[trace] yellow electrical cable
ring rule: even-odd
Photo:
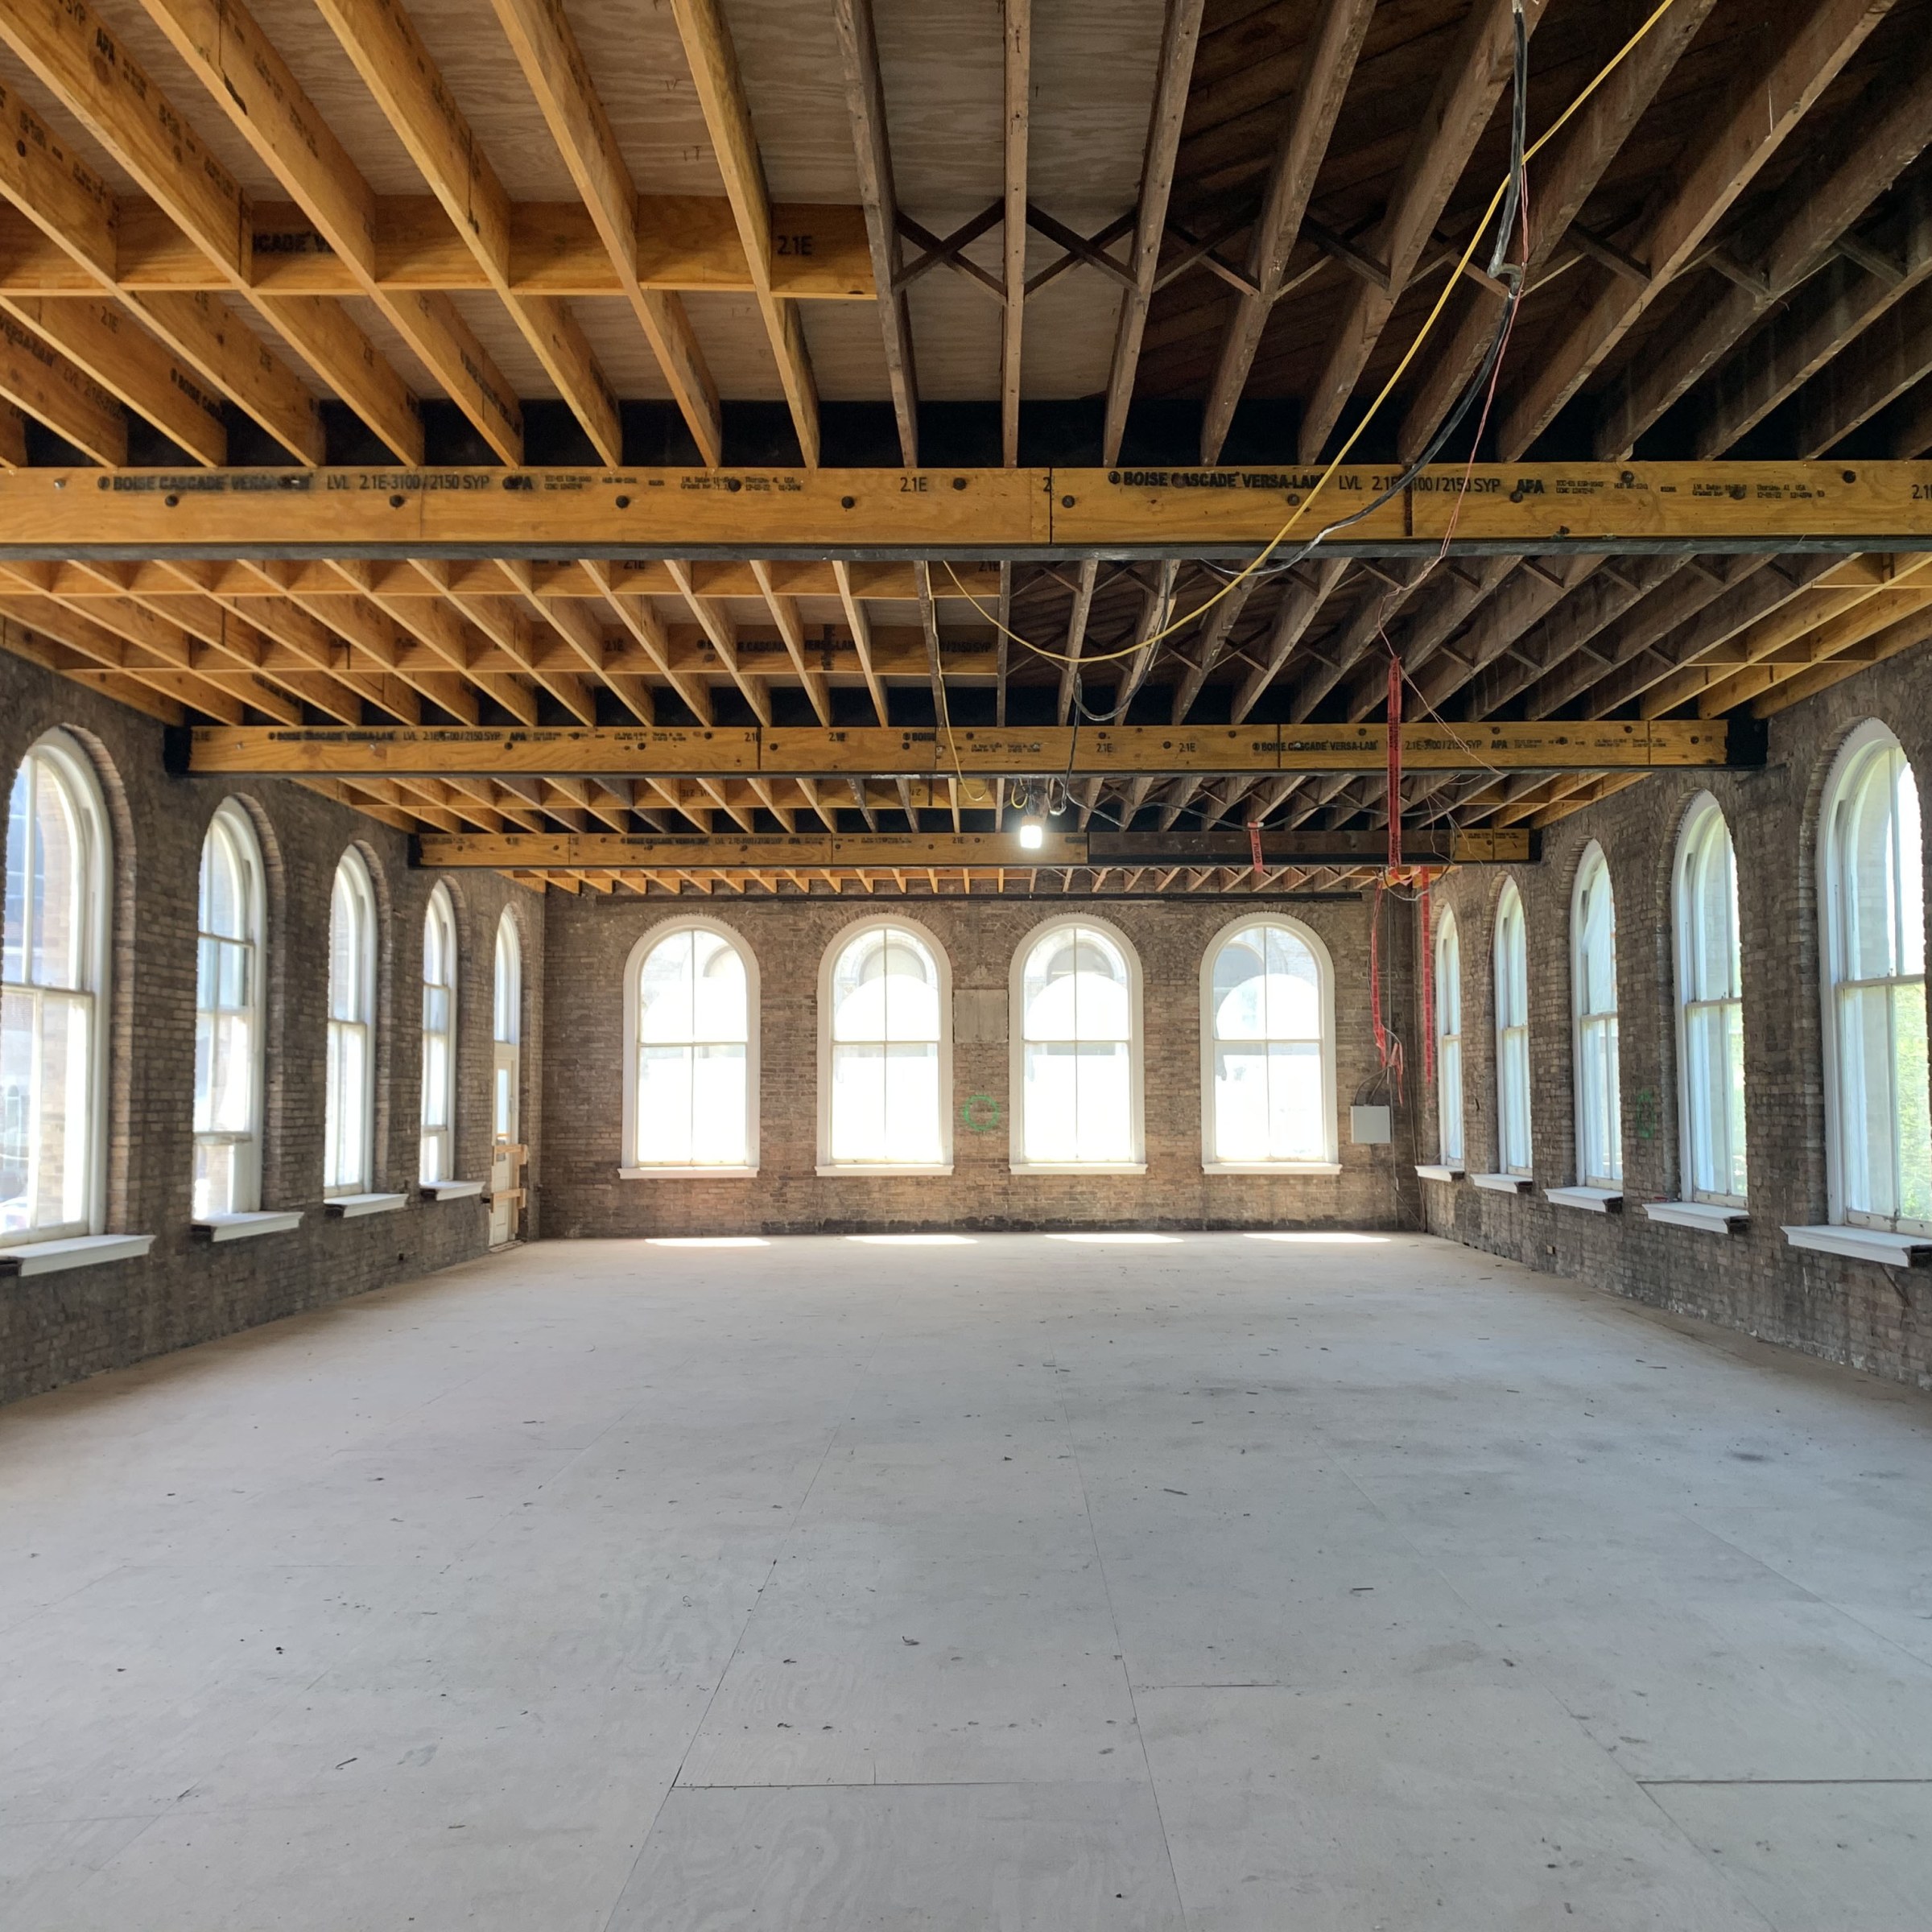
[[[1002,635],[1043,658],[1064,664],[1097,665],[1139,654],[1195,621],[1261,568],[1290,533],[1338,470],[1410,366],[1465,272],[1509,187],[1507,175],[1493,194],[1458,263],[1412,343],[1359,423],[1286,522],[1257,555],[1200,606],[1135,644],[1110,653],[1075,656],[1047,650],[1009,630],[965,587],[949,559],[945,567],[960,594]],[[1655,9],[1545,133],[1525,150],[1525,166],[1609,77],[1677,1],[1661,0]]]

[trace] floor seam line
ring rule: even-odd
[[[1158,1787],[1148,1753],[1134,1689],[1125,1657],[1125,1641],[1121,1633],[1105,1560],[1092,1518],[1091,1499],[1063,1387],[1055,1392],[1062,1413],[1063,1430],[1081,1494],[1082,1508],[1108,1608],[1110,1626],[1121,1649],[1117,1653],[1137,1740],[1141,1748],[1148,1791],[1154,1806],[1165,1857],[1183,1929],[1191,1922],[1179,1882]],[[1050,1356],[1047,1364],[1057,1369],[1057,1360]]]

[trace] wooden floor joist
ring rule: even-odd
[[[1341,518],[1365,513],[1326,541],[1336,554],[1428,555],[1449,540],[1456,551],[1932,549],[1932,463],[1703,463],[1520,464],[1474,469],[1430,469],[1375,508],[1400,477],[1389,470],[1344,469],[1315,494],[1321,472],[1295,469],[578,469],[50,470],[0,472],[0,557],[82,555],[498,557],[811,559],[1248,556],[1281,537],[1283,562]],[[935,592],[950,589],[943,565],[935,565]]]
[[[194,731],[188,766],[196,774],[289,774],[322,777],[533,774],[838,777],[980,775],[1042,777],[1190,773],[1375,773],[1386,770],[1389,734],[1383,724],[1364,724],[1241,726],[918,729],[764,727],[517,729],[209,727]],[[1410,771],[1624,770],[1723,766],[1735,762],[1730,729],[1721,721],[1633,720],[1402,725],[1402,761]]]

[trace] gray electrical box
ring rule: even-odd
[[[1351,1108],[1351,1141],[1358,1145],[1387,1145],[1391,1140],[1391,1109],[1386,1105],[1353,1105]]]

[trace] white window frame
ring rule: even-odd
[[[1464,1159],[1463,1059],[1462,1026],[1462,972],[1459,926],[1453,909],[1443,910],[1435,940],[1435,1040],[1439,1157],[1445,1165],[1460,1166]],[[1454,988],[1455,1031],[1449,1029],[1450,1005],[1444,989]]]
[[[1728,1096],[1703,1092],[1694,1077],[1690,1037],[1694,1011],[1709,1009],[1742,1013],[1741,943],[1735,843],[1724,812],[1712,794],[1702,791],[1693,799],[1680,828],[1674,865],[1673,925],[1679,1139],[1680,1196],[1683,1200],[1740,1208],[1748,1205],[1747,1195],[1703,1189],[1695,1183],[1699,1146],[1715,1144],[1716,1111],[1722,1107],[1728,1135]],[[1732,886],[1731,926],[1733,970],[1738,990],[1718,999],[1697,997],[1695,949],[1690,942],[1701,922],[1697,892],[1700,879],[1694,875],[1706,861],[1707,847],[1720,833],[1728,857],[1727,873]],[[1740,1088],[1747,1086],[1741,1053],[1736,1073]],[[1748,1183],[1748,1122],[1744,1153]]]
[[[1125,933],[1109,921],[1079,913],[1051,918],[1030,931],[1015,949],[1009,968],[1009,1010],[1010,1108],[1009,1168],[1013,1174],[1145,1174],[1143,974],[1138,952]],[[1024,989],[1026,970],[1034,954],[1059,933],[1077,928],[1097,930],[1119,949],[1129,973],[1129,1158],[1124,1161],[1035,1161],[1025,1158],[1026,1056],[1026,1039]]]
[[[112,834],[104,798],[93,762],[72,735],[57,728],[40,736],[23,757],[48,766],[72,795],[81,850],[83,934],[77,952],[86,983],[78,989],[42,989],[30,981],[6,982],[6,991],[42,1004],[45,993],[89,1002],[88,1120],[86,1125],[82,1217],[76,1220],[7,1230],[0,1238],[14,1246],[102,1234],[105,1228],[109,1030],[111,1022],[111,932],[114,909]],[[31,950],[31,931],[21,935],[22,964],[24,973]],[[23,904],[29,903],[31,893],[23,891]]]
[[[520,1131],[521,1036],[522,982],[522,952],[521,937],[514,916],[506,909],[497,921],[493,956],[492,1001],[493,1058],[490,1113],[493,1144],[517,1144]],[[498,1090],[507,1074],[507,1123],[503,1119],[497,1104]]]
[[[380,910],[369,868],[360,852],[353,845],[344,852],[331,881],[329,939],[324,964],[324,1005],[328,1007],[328,977],[334,956],[333,909],[336,881],[346,875],[351,893],[361,901],[364,914],[363,940],[357,964],[361,1007],[366,1017],[360,1021],[341,1021],[328,1014],[324,1101],[324,1195],[325,1199],[362,1195],[374,1189],[374,1125],[376,1106]],[[354,1179],[331,1183],[327,1180],[328,1162],[336,1137],[335,1125],[341,1102],[334,1075],[336,1029],[358,1026],[365,1034],[365,1079],[357,1127],[360,1150],[359,1173]]]
[[[1575,1169],[1579,1186],[1620,1191],[1623,1185],[1622,1121],[1620,1088],[1620,1010],[1618,1004],[1616,928],[1614,886],[1605,853],[1594,839],[1587,844],[1573,881],[1570,920],[1573,1084]],[[1608,910],[1609,1005],[1585,1003],[1590,998],[1586,939],[1587,923],[1599,888]],[[1597,1063],[1591,1046],[1592,1034],[1606,1034],[1605,1088],[1600,1095],[1591,1069]]]
[[[949,955],[935,935],[919,921],[897,913],[860,919],[841,929],[828,944],[821,958],[818,990],[817,1173],[823,1177],[857,1175],[945,1176],[952,1174],[954,1150],[952,985]],[[931,1162],[841,1162],[832,1158],[832,980],[836,962],[851,945],[873,931],[900,928],[916,936],[935,961],[939,980],[939,1026],[938,1080],[939,1161]]]
[[[419,1119],[419,1181],[424,1185],[455,1180],[457,1144],[458,1060],[460,1036],[460,939],[454,902],[446,882],[438,881],[427,898],[423,921],[422,989],[427,1006],[430,938],[431,925],[441,926],[447,973],[448,1022],[442,1035],[445,1041],[442,1100],[446,1125],[438,1129],[429,1126],[430,1092],[427,1067],[430,1040],[436,1036],[425,1022],[422,1029],[422,1076]],[[439,1143],[435,1173],[430,1172],[432,1142]]]
[[[1513,879],[1505,882],[1496,902],[1492,952],[1496,1117],[1496,1159],[1498,1173],[1521,1179],[1533,1176],[1534,1165],[1534,1108],[1528,988],[1527,918],[1521,892]],[[1521,1137],[1528,1158],[1522,1165],[1513,1164],[1509,1159],[1512,1121],[1514,1111],[1509,1075],[1510,1041],[1516,1037],[1521,1038],[1523,1063]],[[1510,1021],[1513,1004],[1509,981],[1515,976],[1513,960],[1505,958],[1513,931],[1521,954],[1524,1006],[1519,1020]]]
[[[1199,1012],[1201,1080],[1200,1096],[1202,1165],[1203,1172],[1212,1174],[1332,1175],[1340,1173],[1334,979],[1331,956],[1320,935],[1302,922],[1278,913],[1254,913],[1236,916],[1210,938],[1199,968]],[[1317,967],[1319,1003],[1321,1092],[1323,1154],[1317,1161],[1225,1162],[1216,1158],[1215,1056],[1219,1041],[1215,1027],[1214,976],[1218,959],[1224,947],[1239,933],[1260,927],[1274,927],[1289,933],[1309,948]]]
[[[623,974],[624,1036],[622,1154],[620,1177],[626,1179],[749,1178],[759,1172],[761,1121],[760,1036],[761,986],[756,954],[741,933],[720,920],[701,915],[681,915],[660,921],[640,936],[627,958]],[[745,1067],[745,1160],[741,1163],[646,1164],[638,1162],[636,1140],[638,1097],[642,968],[652,952],[664,941],[687,931],[708,933],[729,944],[739,958],[745,975],[746,1013]]]
[[[250,811],[236,799],[225,799],[212,816],[204,839],[197,875],[196,1014],[197,1030],[202,1013],[233,1010],[204,1006],[199,952],[203,940],[234,945],[235,940],[202,931],[198,923],[201,879],[205,874],[210,844],[225,836],[237,848],[246,900],[244,944],[250,953],[247,976],[250,997],[246,1009],[251,1042],[249,1122],[243,1132],[195,1131],[195,1145],[228,1146],[234,1150],[235,1176],[234,1196],[225,1212],[237,1213],[254,1212],[260,1209],[266,1067],[266,1009],[263,985],[266,965],[266,877],[259,839]]]
[[[1817,832],[1819,905],[1821,908],[1820,981],[1823,1005],[1823,1059],[1825,1082],[1829,1222],[1834,1224],[1916,1234],[1932,1234],[1932,1223],[1909,1216],[1885,1216],[1846,1207],[1843,1071],[1839,1050],[1838,994],[1846,982],[1839,970],[1845,938],[1837,814],[1858,765],[1876,749],[1895,750],[1905,756],[1896,734],[1880,720],[1867,719],[1850,733],[1835,758],[1824,791]],[[1923,975],[1893,978],[1891,984],[1925,983]],[[1922,831],[1922,861],[1918,878],[1901,882],[1923,890]],[[1917,774],[1908,758],[1905,764],[1917,785]]]

